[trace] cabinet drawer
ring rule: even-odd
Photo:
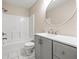
[[[54,44],[55,48],[54,47],[55,51],[54,54],[60,58],[61,59],[77,59],[77,49],[63,44],[56,42],[54,42],[55,46]]]

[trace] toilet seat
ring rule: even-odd
[[[31,56],[32,55],[34,50],[35,44],[34,42],[26,42],[23,49],[22,50],[21,55],[24,56]]]
[[[33,47],[35,45],[34,42],[26,42],[24,46],[27,47]]]

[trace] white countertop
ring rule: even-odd
[[[62,43],[76,47],[77,47],[77,38],[76,37],[68,36],[58,35],[45,33],[37,33],[34,35],[37,35],[48,38],[49,39],[57,41]]]

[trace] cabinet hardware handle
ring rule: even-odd
[[[43,44],[42,39],[39,39],[39,43],[40,45]]]
[[[62,51],[62,55],[65,55],[65,53],[66,52]]]

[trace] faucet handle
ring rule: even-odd
[[[55,34],[58,34],[58,31],[55,31]]]
[[[7,38],[2,38],[3,40],[7,40]]]
[[[7,35],[7,33],[2,32],[2,36]]]

